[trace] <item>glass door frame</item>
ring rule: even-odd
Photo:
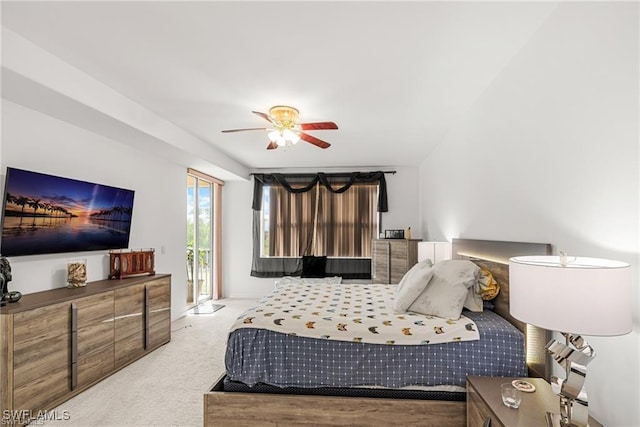
[[[222,191],[223,181],[192,169],[187,169],[187,184],[190,188],[189,179],[194,180],[193,207],[187,200],[188,208],[193,208],[193,248],[187,247],[187,286],[193,286],[187,290],[187,306],[191,307],[211,299],[222,299],[221,248],[221,211]],[[198,244],[200,235],[200,211],[199,196],[200,182],[205,182],[210,189],[210,210],[209,221],[210,225],[209,248],[205,248],[207,266],[201,269],[202,255]],[[200,279],[209,290],[205,298],[200,299]],[[199,277],[203,272],[206,277]],[[189,274],[192,284],[188,282]]]

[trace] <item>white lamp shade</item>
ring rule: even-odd
[[[607,336],[622,335],[632,331],[631,283],[630,266],[622,262],[603,259],[576,257],[569,257],[566,266],[562,266],[560,256],[523,256],[509,259],[509,284],[510,312],[516,318],[522,321],[545,329],[568,333],[597,336]]]

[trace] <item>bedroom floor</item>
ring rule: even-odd
[[[74,427],[101,426],[203,426],[203,394],[224,371],[224,356],[227,333],[232,323],[241,312],[255,305],[256,299],[224,299],[215,302],[226,306],[211,314],[190,314],[173,322],[171,342],[130,365],[56,408],[49,416],[58,420],[38,421],[34,425]]]

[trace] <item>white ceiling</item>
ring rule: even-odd
[[[2,25],[212,145],[250,168],[386,166],[417,165],[446,135],[552,12],[556,3],[462,2],[173,2],[153,1],[131,2],[2,2]],[[333,120],[340,129],[309,132],[333,144],[327,151],[302,142],[289,150],[264,150],[269,140],[263,131],[222,134],[223,129],[265,126],[266,122],[250,112],[256,110],[265,112],[276,103],[298,107],[302,122]]]

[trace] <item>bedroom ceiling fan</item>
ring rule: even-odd
[[[256,111],[251,111],[255,114],[263,118],[271,123],[271,127],[264,127],[222,130],[223,133],[256,130],[267,130],[270,141],[266,149],[275,149],[281,147],[288,147],[296,144],[301,139],[323,149],[328,148],[331,144],[313,136],[304,131],[315,130],[338,129],[338,126],[333,122],[299,123],[299,111],[295,108],[288,106],[278,105],[269,109],[269,114]]]

